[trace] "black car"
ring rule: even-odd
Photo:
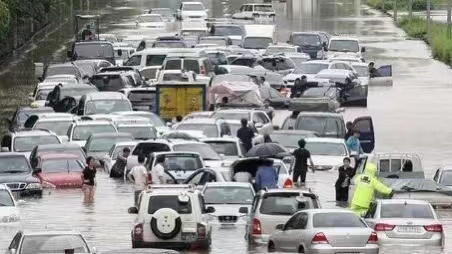
[[[299,51],[307,54],[313,59],[325,59],[325,52],[327,51],[327,47],[328,43],[325,39],[325,34],[316,32],[293,32],[290,36],[288,43],[299,47]]]
[[[252,68],[253,68],[258,65],[258,63],[261,59],[261,57],[253,55],[242,55],[231,62],[230,65],[237,65],[246,66]]]
[[[42,195],[42,186],[39,179],[33,176],[33,171],[25,155],[17,153],[5,152],[0,154],[0,183],[6,184],[12,192],[16,197],[32,196],[41,197]]]

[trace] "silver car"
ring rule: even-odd
[[[249,217],[245,238],[247,239],[250,245],[259,245],[267,244],[269,236],[274,230],[276,225],[285,223],[295,212],[306,209],[320,208],[320,201],[316,195],[305,189],[294,189],[284,188],[282,189],[278,189],[262,190],[256,194],[250,212],[242,208],[242,212],[247,213]]]
[[[440,246],[444,246],[444,242],[445,238],[442,224],[430,203],[423,200],[387,199],[389,200],[378,200],[371,205],[365,219],[368,225],[376,231],[381,245],[390,245],[394,244],[413,245]]]
[[[379,250],[377,234],[372,229],[367,226],[365,222],[351,211],[340,209],[310,209],[298,212],[291,217],[286,223],[277,225],[274,232],[269,238],[268,247],[268,252],[283,251],[314,254],[347,253],[378,254]]]

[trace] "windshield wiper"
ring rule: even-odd
[[[18,170],[7,170],[5,171],[0,171],[2,173],[19,173],[26,172],[28,171]]]

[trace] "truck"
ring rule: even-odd
[[[192,112],[203,111],[207,110],[207,84],[195,82],[191,83],[183,82],[178,83],[174,82],[166,83],[156,83],[156,112],[164,121],[170,121],[178,116],[185,116]]]

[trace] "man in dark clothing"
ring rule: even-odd
[[[304,184],[306,179],[306,175],[308,168],[308,167],[307,163],[309,159],[311,166],[314,173],[314,164],[311,158],[310,152],[306,149],[305,148],[306,143],[304,139],[300,139],[298,142],[299,148],[293,151],[292,155],[295,157],[295,163],[293,173],[293,183],[295,184],[297,183],[299,178],[300,178],[301,184]]]
[[[252,129],[248,127],[248,120],[244,118],[242,120],[241,118],[241,123],[242,127],[237,131],[237,136],[241,141],[243,144],[244,148],[246,152],[250,150],[252,147],[252,140],[254,136],[254,133]]]
[[[90,39],[93,34],[90,29],[90,25],[87,25],[85,29],[82,32],[82,40],[86,40]]]
[[[376,70],[374,62],[370,62],[369,65],[368,64],[370,78],[379,77],[381,76],[377,69]]]
[[[291,89],[291,98],[296,98],[300,97],[307,88],[307,78],[304,74],[301,78],[301,82],[300,80],[296,80],[293,87]]]
[[[335,184],[336,194],[336,201],[340,201],[344,202],[348,201],[348,193],[351,180],[353,178],[354,174],[354,170],[350,165],[351,160],[347,157],[346,156],[343,160],[343,166],[339,167],[338,171],[339,175],[337,180]]]
[[[110,177],[113,178],[121,178],[125,176],[124,174],[125,172],[127,161],[128,156],[129,158],[130,153],[130,149],[127,147],[125,147],[122,152],[122,156],[121,154],[118,154],[115,162],[110,171]]]
[[[351,137],[353,135],[353,131],[354,127],[352,121],[351,123],[350,121],[346,123],[346,127],[347,131],[345,135],[345,141],[347,141],[349,137]]]

